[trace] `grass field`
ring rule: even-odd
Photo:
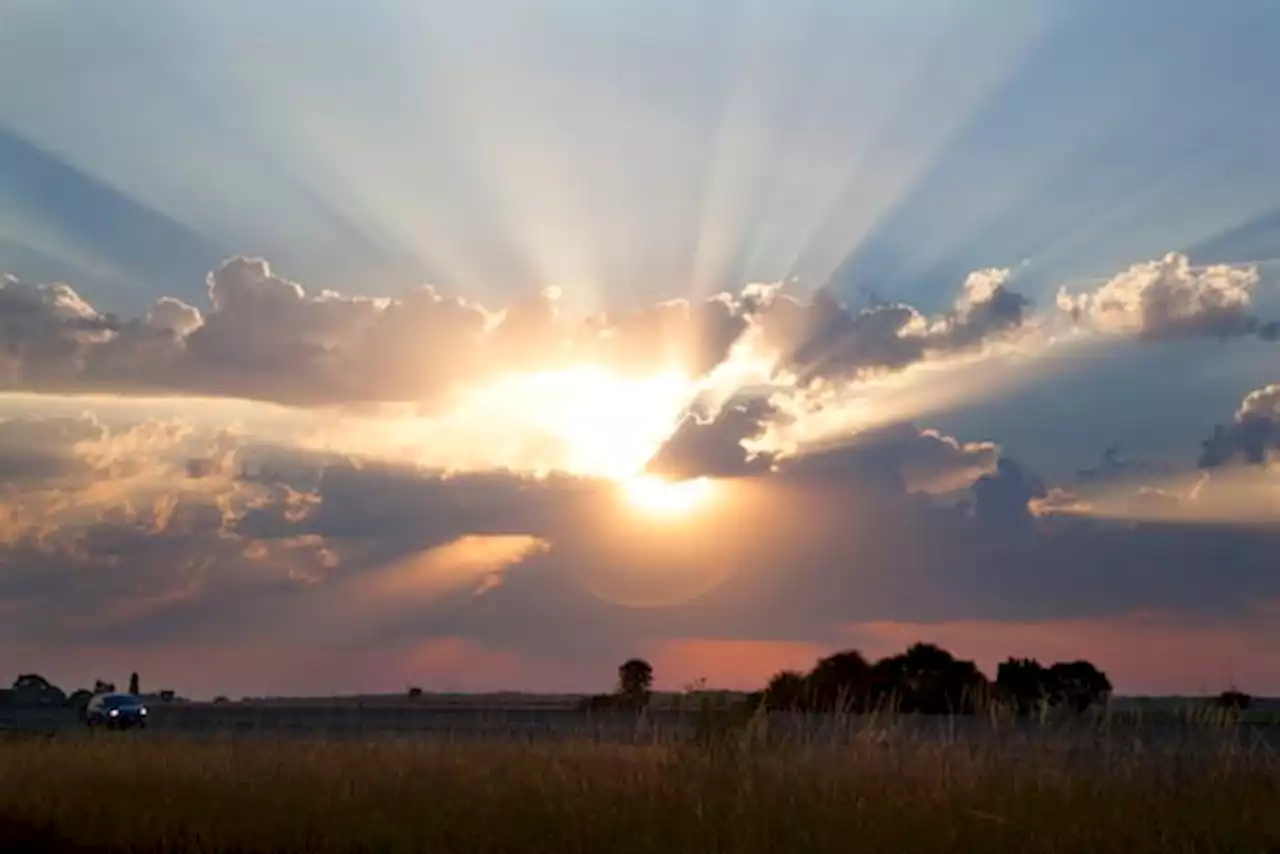
[[[1122,737],[1084,754],[1053,734],[1016,743],[902,739],[885,729],[871,731],[851,744],[767,744],[733,731],[696,743],[655,745],[467,743],[384,738],[367,741],[193,741],[129,734],[0,742],[0,850],[19,852],[521,852],[943,852],[1280,852],[1280,762],[1271,750],[1194,744],[1153,747]]]

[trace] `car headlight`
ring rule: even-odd
[[[139,710],[139,714],[144,716],[147,715],[148,711],[146,707],[141,707]]]
[[[113,717],[117,717],[119,715],[119,711],[114,709],[113,709],[109,711],[109,716]]]

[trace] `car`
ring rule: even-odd
[[[141,698],[134,694],[122,693],[106,693],[96,695],[89,700],[85,710],[85,721],[91,727],[101,726],[110,729],[146,728],[148,710]]]

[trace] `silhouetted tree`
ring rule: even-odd
[[[1218,708],[1235,711],[1243,711],[1249,709],[1252,704],[1252,696],[1233,688],[1223,692],[1216,700],[1215,704]]]
[[[758,701],[768,711],[803,711],[808,707],[810,686],[809,680],[803,675],[795,671],[783,671],[774,675]]]
[[[68,696],[67,704],[79,714],[84,713],[90,700],[93,696],[92,692],[86,689],[78,689]]]
[[[807,677],[809,701],[813,709],[819,711],[857,711],[865,708],[873,685],[872,669],[864,657],[856,650],[845,650],[820,659]]]
[[[408,689],[408,697],[412,700],[417,700],[422,697],[423,691],[420,687],[414,686]]]
[[[643,659],[633,658],[623,663],[618,670],[618,694],[629,702],[640,705],[647,703],[653,679],[653,670],[651,665]]]
[[[38,674],[29,673],[20,675],[15,680],[12,687],[12,700],[16,705],[31,706],[57,706],[66,705],[67,697],[63,691]]]
[[[998,666],[995,684],[1003,700],[1011,704],[1019,715],[1030,715],[1053,701],[1048,671],[1037,660],[1028,658],[1009,658]]]
[[[140,693],[140,681],[138,672],[133,672],[130,677],[128,693],[136,695]]]
[[[984,703],[988,692],[988,681],[972,661],[958,660],[950,653],[934,644],[917,643],[902,654],[878,661],[872,669],[874,701],[877,707],[891,709],[907,713],[938,714],[952,714],[971,713]]]
[[[174,690],[170,689],[162,689],[158,695],[162,702],[170,703],[174,700],[176,695]]]
[[[1087,661],[1073,661],[1075,662],[1056,663],[1049,668],[1048,675],[1051,696],[1055,705],[1062,705],[1078,713],[1082,713],[1095,704],[1105,703],[1112,691],[1112,685],[1104,673]]]
[[[95,680],[95,686],[93,690],[93,694],[113,693],[116,691],[116,687],[114,683],[101,680]]]

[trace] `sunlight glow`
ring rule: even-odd
[[[644,514],[672,518],[686,516],[699,510],[710,500],[714,491],[714,482],[704,477],[680,481],[670,481],[654,475],[641,475],[623,481],[623,487],[627,500],[633,508]]]
[[[660,372],[645,380],[627,380],[599,366],[586,365],[566,369],[512,377],[479,391],[463,406],[461,414],[476,416],[476,421],[496,420],[509,426],[519,426],[526,435],[545,438],[561,459],[544,461],[550,467],[582,475],[621,479],[637,474],[670,434],[680,414],[695,392],[693,384],[677,371]]]
[[[452,472],[509,471],[538,476],[554,473],[619,481],[638,475],[676,427],[683,411],[703,388],[676,369],[660,369],[644,379],[626,377],[599,365],[584,364],[558,369],[511,374],[468,389],[438,413],[380,411],[362,414],[341,414],[319,426],[309,427],[301,443],[308,448],[399,462]]]

